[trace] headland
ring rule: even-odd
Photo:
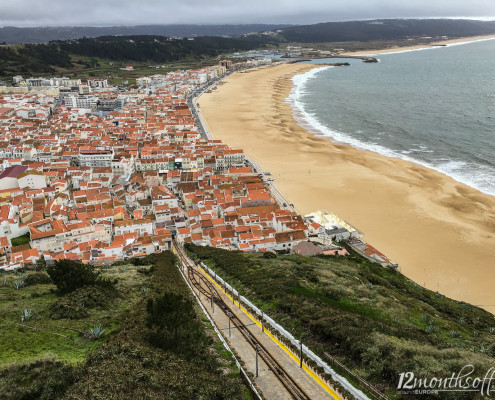
[[[463,37],[430,42],[422,44],[417,44],[410,46],[405,46],[401,45],[393,46],[393,45],[387,48],[378,50],[370,50],[347,52],[341,53],[342,56],[353,56],[388,53],[425,49],[456,44],[466,43],[483,40],[495,39],[495,35],[482,35],[484,36]]]

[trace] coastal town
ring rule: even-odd
[[[336,243],[344,240],[364,256],[384,266],[394,265],[383,254],[359,239],[362,234],[333,214],[321,211],[302,217],[279,193],[271,177],[245,156],[242,149],[235,149],[211,137],[201,120],[195,100],[203,91],[213,91],[227,74],[269,64],[272,59],[262,58],[233,64],[231,60],[221,60],[218,65],[195,70],[180,70],[163,75],[146,76],[137,79],[135,89],[112,86],[105,77],[92,77],[85,81],[74,78],[14,78],[13,85],[0,87],[0,263],[2,269],[14,269],[43,260],[48,264],[58,260],[71,259],[101,265],[171,249],[173,237],[179,242],[247,252],[283,251],[307,255],[347,255],[347,251]]]
[[[3,0],[0,29],[0,395],[1,400],[181,399],[256,400],[415,400],[421,397],[441,400],[495,398],[490,384],[495,374],[495,296],[492,289],[495,254],[495,192],[491,110],[495,88],[489,56],[495,51],[495,6],[479,0],[461,5],[402,4],[387,2],[251,2],[197,1],[41,2]]]

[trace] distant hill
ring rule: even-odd
[[[262,47],[269,43],[277,44],[278,39],[264,35],[251,35],[243,37],[229,38],[214,36],[205,36],[187,39],[174,39],[162,36],[106,36],[95,38],[85,38],[61,41],[53,41],[46,44],[29,44],[0,46],[0,76],[28,75],[43,73],[54,73],[57,68],[69,69],[74,66],[70,56],[108,59],[113,60],[152,63],[163,63],[179,61],[197,61],[209,57],[215,57],[223,53],[248,50]]]
[[[28,27],[24,28],[14,27],[4,27],[0,28],[0,43],[14,44],[25,43],[44,43],[55,40],[62,40],[75,39],[85,37],[90,38],[102,36],[121,36],[144,35],[152,35],[178,37],[209,36],[234,36],[251,33],[276,30],[290,26],[289,24],[280,25],[274,24],[246,24],[244,25],[149,25],[127,26],[97,27]]]
[[[458,37],[495,34],[495,21],[460,20],[442,19],[384,19],[384,20],[332,22],[284,28],[278,35],[281,39],[291,42],[333,42],[387,40],[397,40],[423,36],[432,37],[441,36]]]
[[[35,35],[36,29],[40,29],[37,37],[41,42],[45,32],[63,32],[67,36],[86,35],[77,39],[53,40],[47,43],[30,43],[0,46],[0,77],[46,73],[54,73],[58,69],[69,70],[75,67],[74,63],[87,66],[96,65],[95,58],[111,60],[150,63],[191,62],[219,56],[225,53],[272,47],[289,42],[311,43],[326,42],[349,42],[359,43],[403,41],[410,38],[438,38],[445,35],[451,38],[491,34],[495,34],[495,21],[454,20],[438,19],[423,20],[415,19],[390,19],[386,20],[333,22],[312,25],[283,27],[277,25],[176,25],[94,28],[0,28],[0,43],[8,39],[1,39],[1,34],[11,29],[17,29],[19,33],[16,41],[26,41],[25,32]],[[181,38],[153,34],[125,35],[126,30],[141,33],[146,31],[175,32],[175,35],[189,37]],[[270,26],[272,30],[267,34],[247,34],[242,32],[261,30],[266,31]],[[205,31],[213,32],[208,36],[191,37],[193,32],[200,34]],[[108,32],[105,36],[91,37],[100,30]],[[237,36],[225,37],[221,34],[237,34]]]

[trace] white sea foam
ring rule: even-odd
[[[326,137],[338,143],[342,143],[350,145],[358,149],[377,153],[388,157],[401,159],[418,164],[437,171],[449,176],[457,181],[472,187],[487,194],[495,196],[495,182],[492,181],[495,174],[495,170],[491,167],[475,163],[469,163],[459,160],[453,160],[437,159],[436,161],[428,162],[409,156],[410,154],[419,153],[434,153],[434,151],[423,145],[419,145],[415,148],[399,151],[394,150],[375,143],[367,143],[355,138],[348,134],[331,129],[321,123],[318,119],[316,114],[307,111],[304,106],[303,98],[307,91],[307,85],[310,80],[314,78],[323,71],[335,67],[328,66],[316,68],[302,74],[296,75],[292,78],[293,86],[288,98],[286,99],[292,106],[294,117],[299,124],[306,129],[316,135]]]

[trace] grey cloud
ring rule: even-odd
[[[252,23],[292,23],[299,24],[358,19],[431,17],[484,17],[490,19],[495,19],[495,2],[491,0],[410,0],[406,2],[391,0],[253,0],[246,1],[232,0],[80,0],[0,0],[0,25],[27,26],[96,26],[162,24],[229,24]]]

